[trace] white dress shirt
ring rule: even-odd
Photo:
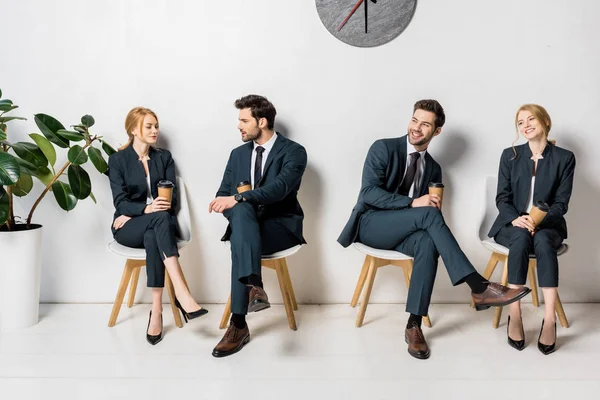
[[[417,187],[419,187],[424,175],[426,150],[417,153],[421,154],[417,162],[417,170],[415,175],[415,179],[409,191],[408,196],[412,198],[414,193],[416,184],[418,184]],[[411,145],[407,136],[407,157],[406,168],[403,175],[406,175],[407,168],[410,166],[411,160],[410,154],[417,151],[412,144]]]
[[[262,163],[261,170],[264,176],[264,171],[267,158],[269,154],[272,149],[277,138],[277,133],[274,133],[273,137],[268,141],[264,144],[260,145],[255,142],[254,141],[254,145],[251,160],[251,171],[250,169],[252,187],[254,188],[255,186],[254,168],[256,160],[257,154],[256,149],[259,145],[265,149],[262,155]]]

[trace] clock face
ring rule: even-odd
[[[385,44],[399,35],[408,25],[414,13],[416,6],[416,0],[316,0],[317,11],[322,22],[329,32],[338,39],[350,45],[361,47],[371,47]]]

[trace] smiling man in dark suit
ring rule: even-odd
[[[424,359],[429,358],[430,352],[421,329],[422,316],[427,315],[436,274],[438,257],[442,257],[453,285],[465,282],[470,286],[474,303],[477,310],[509,304],[525,296],[530,290],[525,287],[514,289],[487,281],[478,273],[462,251],[445,222],[440,210],[440,196],[428,194],[428,185],[432,182],[442,182],[441,166],[427,153],[428,145],[434,137],[440,134],[445,121],[445,114],[441,105],[435,100],[421,100],[415,104],[407,135],[397,138],[376,140],[368,152],[363,170],[362,184],[357,203],[346,226],[338,239],[345,248],[353,242],[359,242],[378,249],[395,250],[415,258],[406,307],[410,315],[405,333],[409,353],[415,358]]]
[[[232,317],[226,333],[213,351],[214,357],[224,357],[239,351],[249,341],[250,335],[244,316],[249,312],[258,311],[271,307],[263,287],[261,276],[261,256],[281,251],[305,242],[302,232],[304,214],[296,197],[307,162],[307,155],[304,147],[274,132],[275,108],[264,96],[248,95],[237,100],[234,105],[239,111],[239,129],[244,145],[238,147],[231,152],[217,196],[209,205],[209,212],[223,213],[230,223],[222,240],[229,240],[231,244],[232,264],[231,303]],[[239,194],[236,187],[242,182],[250,182],[252,189]]]

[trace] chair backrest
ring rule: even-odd
[[[179,198],[179,203],[178,210],[176,211],[180,237],[183,241],[188,242],[192,241],[191,223],[191,219],[189,209],[189,205],[186,191],[184,182],[182,178],[178,176],[177,179],[177,186]]]
[[[488,176],[485,180],[484,213],[481,220],[478,237],[480,241],[488,239],[487,235],[492,225],[498,214],[498,212],[495,201],[497,186],[497,177]]]

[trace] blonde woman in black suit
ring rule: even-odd
[[[573,153],[557,146],[547,138],[551,128],[551,120],[549,114],[542,106],[534,104],[525,104],[518,109],[515,120],[518,140],[519,133],[527,140],[526,144],[505,149],[501,157],[499,170],[496,202],[499,214],[488,235],[494,237],[495,241],[509,248],[508,265],[508,282],[510,287],[520,287],[525,284],[528,270],[529,254],[535,254],[537,261],[538,280],[545,300],[545,312],[538,340],[538,349],[544,354],[550,354],[555,350],[556,334],[556,321],[555,306],[557,297],[558,277],[557,250],[567,235],[567,228],[564,216],[567,211],[572,190],[575,165],[575,157]],[[525,346],[523,325],[521,316],[520,301],[510,304],[507,332],[509,345],[521,351]],[[547,203],[550,207],[547,215],[536,228],[529,214],[532,205],[539,201]]]
[[[154,346],[162,339],[162,297],[166,268],[173,283],[176,297],[176,305],[181,311],[186,321],[206,314],[207,310],[200,307],[192,297],[184,281],[178,258],[177,239],[177,222],[175,212],[178,202],[178,192],[176,184],[175,164],[169,151],[155,147],[159,134],[158,118],[154,112],[146,108],[136,107],[129,112],[126,118],[125,127],[130,140],[120,150],[109,157],[109,175],[115,210],[112,231],[116,241],[125,246],[136,248],[146,248],[147,285],[152,288],[152,304],[146,336],[147,341]],[[157,183],[162,180],[169,180],[175,184],[170,205],[166,198],[158,196]]]

